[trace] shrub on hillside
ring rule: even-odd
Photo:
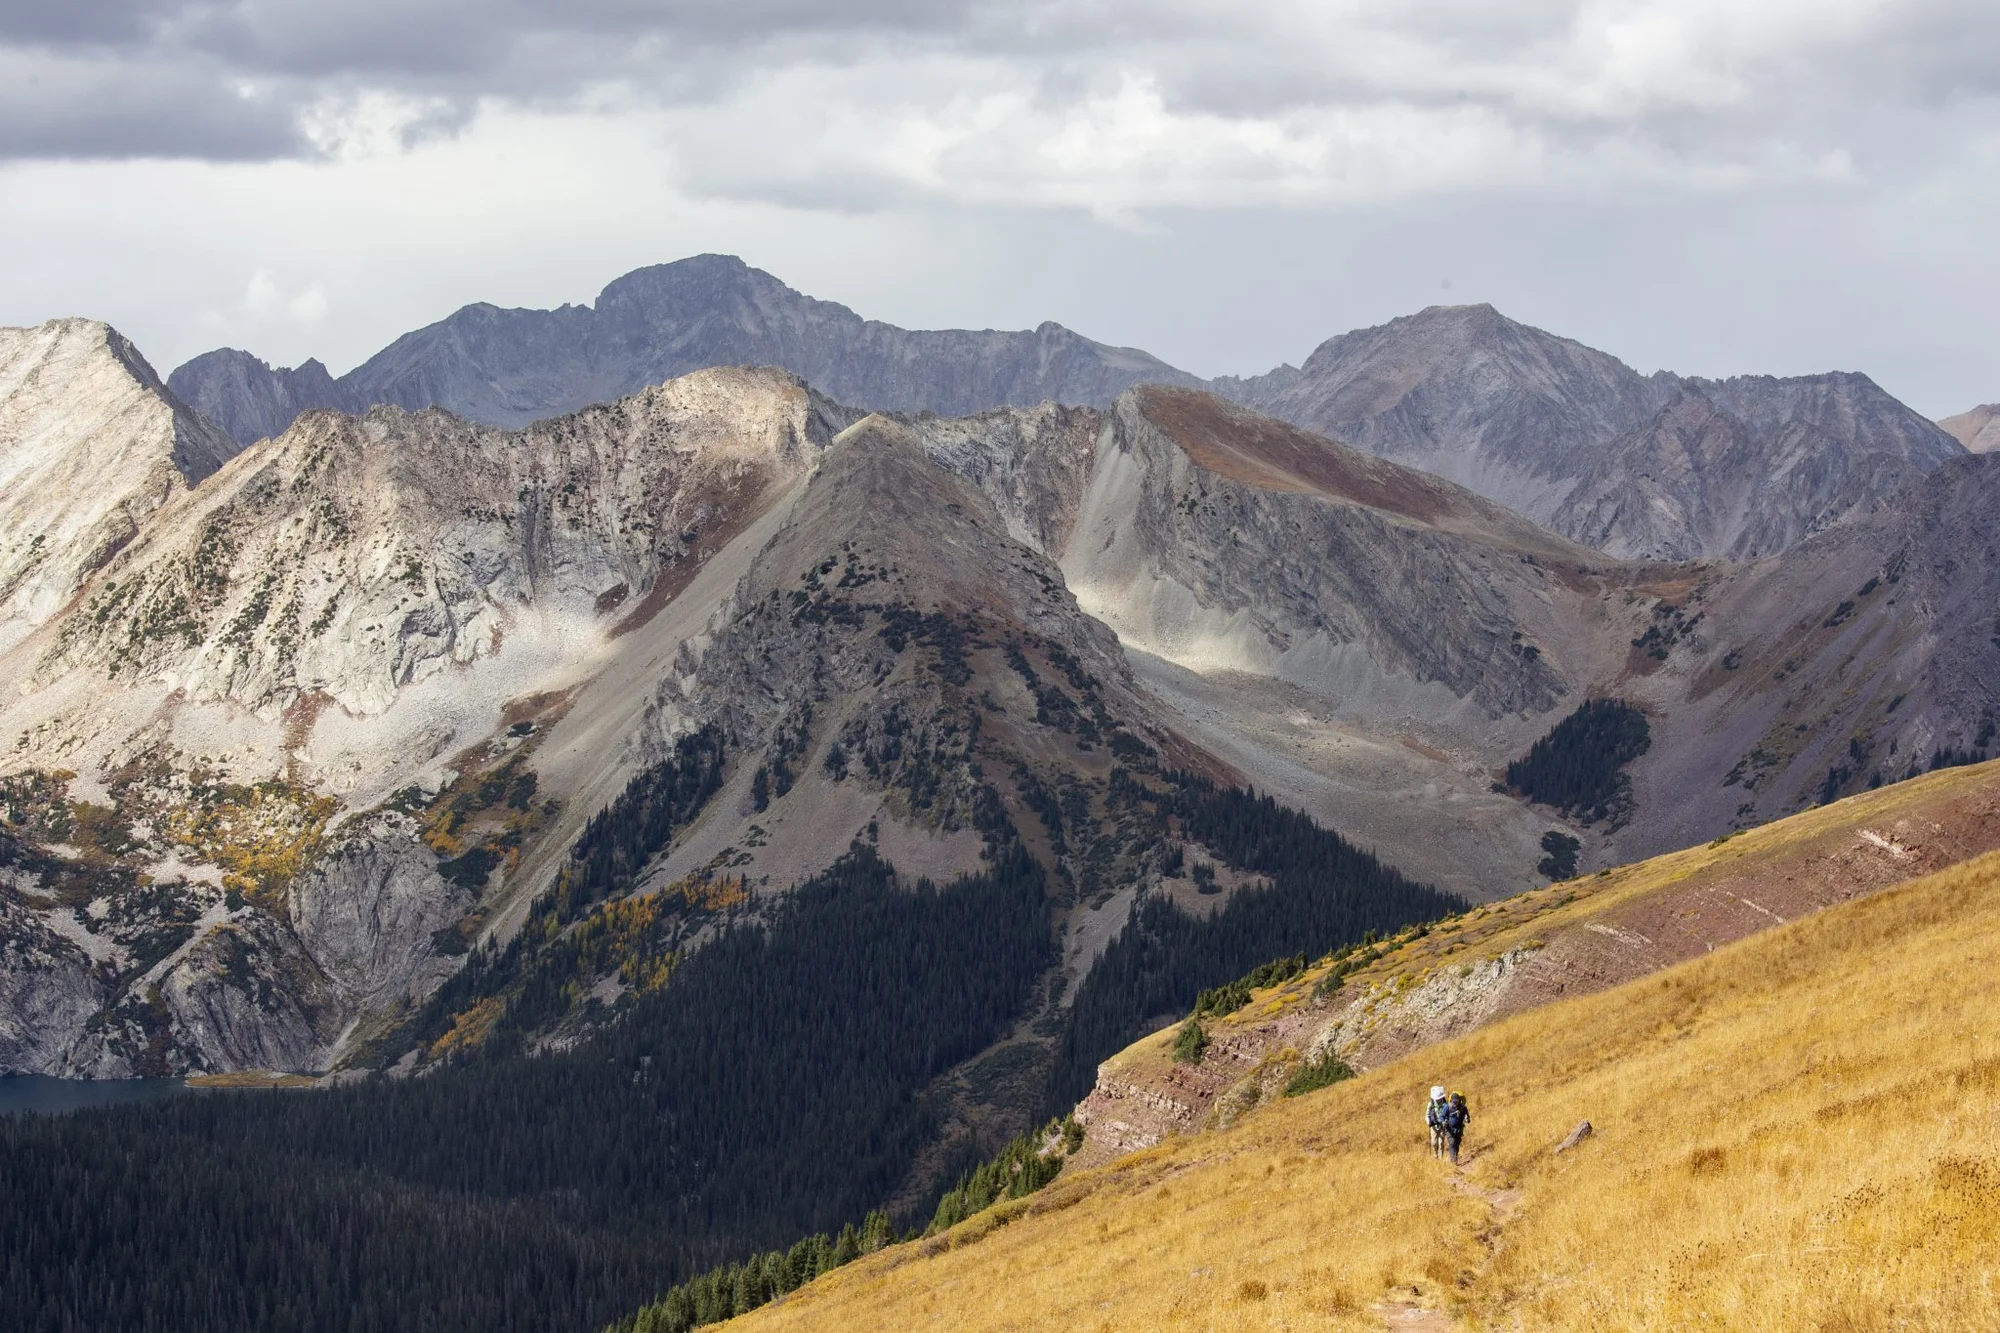
[[[1302,1064],[1285,1086],[1284,1097],[1295,1097],[1355,1077],[1355,1071],[1330,1050],[1316,1059]]]
[[[1198,1019],[1190,1018],[1182,1027],[1177,1035],[1173,1050],[1174,1058],[1178,1063],[1198,1064],[1206,1051],[1209,1041],[1207,1034]]]

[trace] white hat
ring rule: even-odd
[[[1447,1094],[1446,1088],[1440,1084],[1432,1087],[1430,1096],[1432,1100],[1440,1100],[1445,1098]]]

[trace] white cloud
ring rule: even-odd
[[[324,157],[344,160],[391,155],[406,150],[419,140],[456,130],[468,117],[465,109],[444,97],[417,97],[385,90],[327,93],[302,109],[298,115],[299,128],[306,141]]]
[[[226,340],[289,363],[316,353],[339,367],[470,299],[542,305],[584,299],[621,270],[707,248],[741,253],[803,288],[907,324],[1067,322],[1208,371],[1261,369],[1325,335],[1439,298],[1488,299],[1639,360],[1702,371],[1895,366],[1939,404],[2000,393],[2000,268],[1986,235],[2000,209],[2000,9],[1986,0],[1062,0],[376,0],[335,6],[298,0],[123,0],[94,7],[0,0],[0,246],[32,260],[0,268],[0,323],[81,311],[112,316],[167,363]]]

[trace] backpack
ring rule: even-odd
[[[1469,1120],[1469,1111],[1463,1093],[1452,1093],[1443,1112],[1442,1118],[1446,1128],[1455,1133],[1462,1132]]]

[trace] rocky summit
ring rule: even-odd
[[[1488,305],[1435,308],[1325,341],[1300,367],[1214,385],[1220,393],[1383,456],[1457,481],[1563,534],[1614,555],[1654,559],[1749,558],[1775,553],[1853,510],[1866,508],[1964,451],[1946,432],[1896,401],[1862,374],[1835,374],[1783,379],[1752,375],[1718,381],[1660,373],[1645,377],[1606,354],[1505,318]]]

